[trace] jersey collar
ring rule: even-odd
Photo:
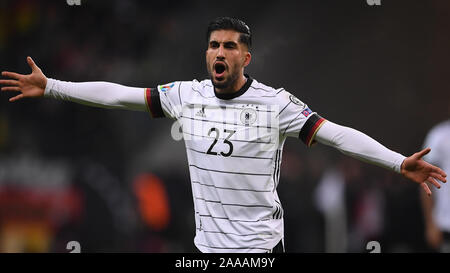
[[[244,74],[244,75],[247,79],[246,83],[243,85],[241,89],[236,92],[232,93],[217,93],[215,89],[214,87],[214,90],[215,96],[220,99],[227,100],[229,100],[237,97],[240,96],[246,92],[251,85],[253,81],[253,80],[248,74]]]

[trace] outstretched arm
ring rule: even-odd
[[[423,150],[408,157],[406,157],[387,148],[368,136],[354,129],[338,125],[327,120],[318,130],[314,139],[320,143],[334,147],[346,154],[361,160],[393,170],[401,174],[407,178],[421,185],[428,195],[432,195],[427,183],[429,183],[440,189],[439,181],[446,182],[446,175],[444,171],[437,167],[428,163],[421,158],[431,151],[429,148]]]
[[[55,98],[67,100],[96,107],[125,109],[143,111],[147,110],[144,88],[127,87],[122,85],[106,82],[93,82],[77,83],[54,80],[55,79],[48,79],[30,57],[27,57],[27,61],[32,71],[31,74],[25,75],[12,72],[2,72],[2,76],[12,78],[7,80],[5,79],[0,80],[0,84],[6,86],[1,88],[1,91],[15,91],[21,93],[9,99],[12,103],[23,98],[48,96]]]

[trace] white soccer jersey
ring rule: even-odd
[[[248,81],[238,92],[231,94],[216,94],[210,80],[198,81],[182,81],[161,85],[154,89],[146,89],[146,102],[152,117],[168,117],[178,121],[182,130],[187,152],[194,203],[196,227],[195,245],[201,252],[267,252],[283,239],[283,209],[276,190],[279,180],[283,146],[287,136],[299,138],[309,146],[324,120],[293,95],[283,89],[275,89],[258,82],[246,75]]]
[[[437,125],[431,129],[426,138],[424,147],[429,147],[433,150],[429,154],[425,156],[425,160],[442,168],[446,173],[450,173],[450,119]],[[434,204],[433,215],[439,228],[450,233],[450,187],[447,185],[443,185],[441,189],[437,190],[433,196],[435,196]]]
[[[276,89],[263,85],[247,76],[247,83],[234,94],[216,94],[209,79],[204,81],[175,82],[152,89],[145,89],[104,82],[90,82],[74,83],[48,79],[44,94],[47,96],[100,107],[144,111],[149,111],[153,117],[169,117],[178,121],[181,126],[186,145],[194,197],[195,215],[197,231],[195,241],[196,246],[203,252],[263,252],[271,250],[283,237],[283,211],[276,190],[279,178],[283,144],[287,136],[298,137],[309,146],[315,140],[323,144],[333,147],[350,156],[399,172],[405,156],[390,150],[366,135],[353,129],[325,121],[294,96],[283,89]],[[445,152],[450,149],[439,148]],[[179,138],[179,134],[173,137]]]

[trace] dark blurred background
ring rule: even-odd
[[[205,33],[208,22],[219,16],[241,17],[250,27],[254,35],[253,60],[246,72],[259,81],[276,88],[283,87],[298,97],[326,119],[363,131],[393,150],[409,155],[421,149],[427,131],[438,122],[450,117],[450,34],[450,2],[445,0],[419,1],[381,1],[381,5],[369,5],[366,0],[338,1],[121,1],[117,0],[103,1],[81,0],[81,5],[69,5],[67,1],[1,0],[0,5],[0,69],[29,74],[25,56],[32,56],[47,77],[70,81],[108,81],[136,87],[150,87],[177,80],[203,79],[207,77],[205,66]],[[193,252],[194,222],[193,204],[184,144],[170,137],[171,120],[151,120],[147,113],[99,109],[46,98],[9,103],[12,92],[2,92],[0,99],[0,252],[65,252],[68,241],[79,241],[82,252]],[[287,252],[368,252],[365,244],[373,239],[381,243],[381,252],[424,252],[433,251],[425,244],[419,187],[392,172],[345,157],[333,149],[319,146],[307,148],[298,140],[289,138],[285,146],[279,192],[285,211],[285,243]]]

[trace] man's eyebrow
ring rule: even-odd
[[[211,39],[209,42],[210,43],[214,43],[212,42],[216,43],[231,44],[237,44],[237,42],[233,40],[223,41],[225,42],[220,42],[216,40]]]
[[[234,41],[227,41],[223,43],[226,45],[236,45],[238,44]]]

